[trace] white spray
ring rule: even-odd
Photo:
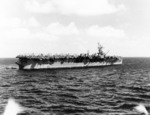
[[[15,100],[16,99],[11,98],[9,99],[4,111],[3,115],[17,115],[17,114],[22,112],[23,110],[24,112],[24,108],[22,107],[20,107],[22,106],[18,104]]]
[[[144,105],[142,104],[137,105],[139,106],[134,107],[135,110],[139,112],[144,114],[145,115],[149,115],[149,114]]]

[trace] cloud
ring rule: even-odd
[[[91,53],[96,52],[96,46],[97,42],[104,43],[104,46],[112,46],[115,44],[113,43],[117,41],[116,37],[117,38],[126,36],[123,30],[117,29],[111,26],[102,27],[98,25],[94,25],[90,26],[87,28],[81,28],[78,26],[73,22],[66,24],[68,25],[57,22],[53,22],[46,26],[45,25],[41,25],[39,21],[34,17],[31,17],[27,19],[21,19],[23,20],[16,18],[8,19],[9,26],[7,23],[3,24],[3,28],[0,28],[0,48],[5,48],[8,53],[4,52],[3,53],[2,55],[17,55],[17,54],[26,52],[30,53],[34,52],[39,53],[73,53],[80,53],[85,52],[89,49]],[[111,50],[111,47],[107,48]],[[11,52],[11,51],[15,53],[11,53]],[[10,48],[13,47],[12,49]]]
[[[68,25],[64,25],[57,22],[52,23],[47,26],[42,26],[36,18],[32,17],[27,19],[22,20],[18,18],[14,18],[8,19],[6,18],[1,21],[0,26],[0,35],[1,41],[5,41],[6,40],[14,42],[15,41],[30,40],[45,40],[51,42],[49,41],[54,41],[59,39],[63,36],[79,35],[79,31],[75,24],[73,22]]]
[[[21,20],[21,19],[16,17],[14,18],[9,18],[4,17],[0,18],[0,28],[3,29],[7,29],[5,28],[9,29],[13,28],[26,27],[30,27],[28,28],[33,27],[39,27],[40,25],[40,24],[36,18],[35,17],[31,17],[27,19]]]
[[[76,23],[71,22],[73,23],[71,23],[67,26],[65,26],[57,22],[55,23],[53,23],[49,25],[46,29],[46,30],[49,34],[56,35],[75,35],[79,34],[79,31],[75,24]]]
[[[28,39],[28,38],[30,34],[30,33],[29,29],[25,28],[17,28],[13,29],[10,29],[6,31],[4,31],[3,37],[7,39]]]
[[[58,37],[54,37],[56,36],[50,34],[47,32],[46,31],[46,27],[45,30],[41,30],[43,29],[41,25],[38,20],[34,17],[31,17],[27,19],[13,18],[6,18],[4,17],[0,19],[0,36],[1,42],[6,40],[14,42],[15,41],[29,40],[34,39],[39,39],[48,40],[50,41],[55,39]]]
[[[39,27],[41,25],[36,18],[32,17],[30,18],[26,21],[25,19],[23,22],[23,26],[34,27]]]
[[[15,28],[13,27],[19,27],[21,24],[21,20],[18,18],[13,18],[9,19],[4,17],[1,17],[0,20],[0,28],[13,28],[11,27]]]
[[[36,18],[32,17],[27,20],[21,20],[16,18],[14,19],[9,19],[8,24],[7,23],[2,24],[4,28],[0,28],[1,30],[0,37],[4,39],[7,39],[11,41],[32,40],[40,40],[53,41],[57,41],[59,40],[65,43],[66,41],[70,41],[71,42],[73,38],[74,40],[75,38],[74,43],[80,41],[84,42],[85,45],[87,43],[98,42],[99,40],[104,41],[108,40],[109,41],[113,41],[115,38],[115,42],[118,38],[122,38],[126,37],[126,35],[123,30],[114,28],[115,27],[109,26],[101,27],[97,25],[93,25],[87,28],[81,28],[77,27],[75,23],[73,22],[67,25],[62,24],[58,22],[54,22],[50,24],[47,26],[43,26],[38,22]]]
[[[68,15],[73,14],[83,16],[91,16],[107,14],[113,13],[117,12],[121,10],[123,10],[126,8],[122,5],[114,6],[114,5],[109,3],[108,0],[52,0],[42,3],[36,0],[29,0],[31,1],[26,1],[25,8],[29,11],[35,13],[59,13],[64,15]]]
[[[47,13],[54,12],[56,8],[54,7],[51,1],[45,2],[46,3],[41,3],[36,0],[30,0],[32,1],[27,1],[25,4],[25,8],[29,11],[39,13]]]
[[[123,30],[114,28],[115,27],[110,26],[102,27],[97,26],[99,25],[94,25],[90,27],[86,30],[86,33],[91,36],[98,37],[107,37],[120,38],[125,37],[125,34]]]

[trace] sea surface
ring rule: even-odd
[[[74,69],[69,69],[47,70],[38,70],[26,71],[18,70],[18,68],[15,64],[16,59],[10,58],[1,58],[0,61],[0,114],[2,114],[9,98],[13,98],[22,106],[31,109],[26,111],[26,115],[107,115],[123,114],[127,114],[136,113],[133,109],[134,106],[140,103],[142,103],[146,106],[149,111],[150,107],[150,58],[124,58],[123,65],[119,66],[113,66],[96,68]]]

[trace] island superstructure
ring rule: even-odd
[[[40,69],[51,69],[68,68],[79,68],[96,67],[106,66],[115,65],[121,65],[123,62],[122,58],[119,56],[107,56],[106,53],[103,52],[103,48],[99,43],[98,45],[98,53],[91,54],[87,53],[76,55],[66,54],[44,55],[43,54],[37,55],[31,54],[33,55],[19,55],[15,58],[18,58],[18,61],[16,63],[19,67],[20,70]]]

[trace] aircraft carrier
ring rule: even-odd
[[[38,55],[33,55],[35,54],[29,55],[19,55],[15,58],[18,58],[18,61],[16,63],[19,67],[20,70],[24,70],[41,69],[51,69],[68,68],[80,68],[97,67],[108,66],[117,65],[121,65],[123,62],[122,58],[119,56],[107,56],[107,53],[105,53],[104,54],[102,45],[98,44],[98,52],[93,54],[86,53],[77,55],[65,54],[61,54],[49,55],[51,54],[45,55],[42,54]]]

